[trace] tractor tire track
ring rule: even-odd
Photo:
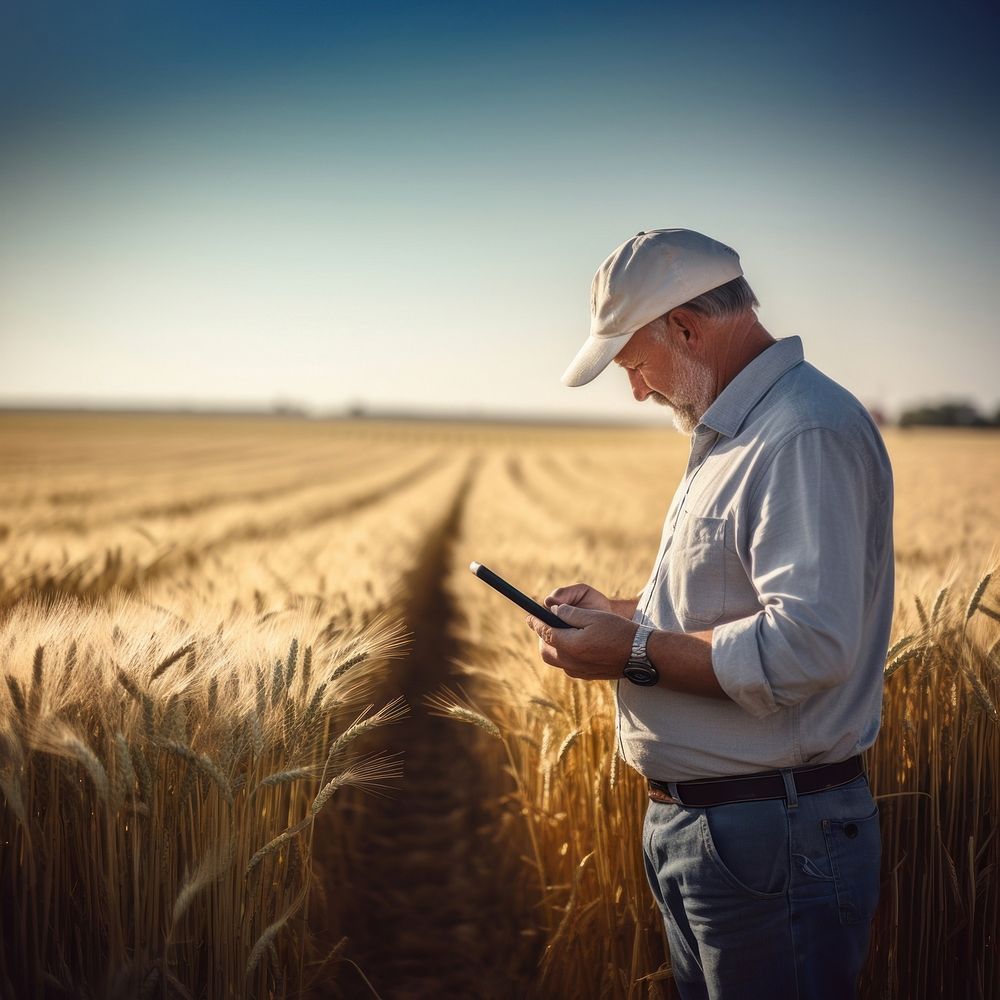
[[[382,1000],[504,1000],[517,996],[510,970],[512,913],[505,899],[490,837],[484,792],[497,778],[484,776],[474,728],[429,714],[423,698],[455,680],[450,660],[458,651],[449,625],[456,614],[445,581],[455,559],[454,548],[465,504],[480,460],[471,458],[468,471],[438,532],[429,538],[423,559],[406,584],[413,599],[408,616],[413,637],[410,653],[393,675],[383,695],[388,698],[402,693],[411,707],[411,715],[381,741],[403,751],[404,778],[387,798],[360,803],[363,856],[351,858],[352,885],[326,888],[350,897],[344,930],[350,938],[342,955],[357,964]],[[374,996],[357,971],[339,962],[335,983],[317,995],[351,1000]]]

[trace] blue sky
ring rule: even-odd
[[[289,400],[327,411],[354,403],[439,410],[665,418],[633,401],[622,373],[612,369],[588,387],[567,390],[558,378],[587,333],[590,279],[607,252],[640,229],[681,226],[705,232],[737,248],[771,334],[802,336],[807,357],[866,401],[892,410],[923,399],[963,396],[992,411],[1000,401],[992,264],[998,258],[996,18],[985,4],[819,4],[510,4],[105,4],[35,3],[0,13],[0,402],[250,405]]]

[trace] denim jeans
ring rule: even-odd
[[[878,899],[881,849],[878,812],[864,775],[838,788],[797,796],[785,799],[746,802],[697,808],[650,801],[644,821],[643,842],[647,877],[664,919],[676,985],[683,1000],[843,1000],[856,997],[857,979],[868,948],[870,925]]]

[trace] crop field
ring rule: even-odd
[[[583,580],[614,596],[636,595],[649,575],[667,505],[687,462],[687,439],[668,429],[141,415],[0,414],[0,982],[0,998],[140,997],[631,998],[673,997],[664,934],[643,874],[640,834],[646,799],[643,782],[614,755],[614,685],[574,681],[542,663],[524,615],[470,575],[469,560],[482,561],[538,599],[559,586]],[[886,666],[882,732],[868,759],[883,835],[882,892],[861,993],[865,998],[1000,997],[1000,571],[1000,448],[993,432],[885,431],[896,479],[896,618]]]

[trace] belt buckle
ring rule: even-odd
[[[680,798],[673,796],[666,791],[659,787],[650,780],[647,785],[648,796],[650,800],[663,804],[685,805]]]
[[[650,800],[658,803],[665,804],[683,805],[683,803],[658,789],[650,788],[648,791],[648,796]]]

